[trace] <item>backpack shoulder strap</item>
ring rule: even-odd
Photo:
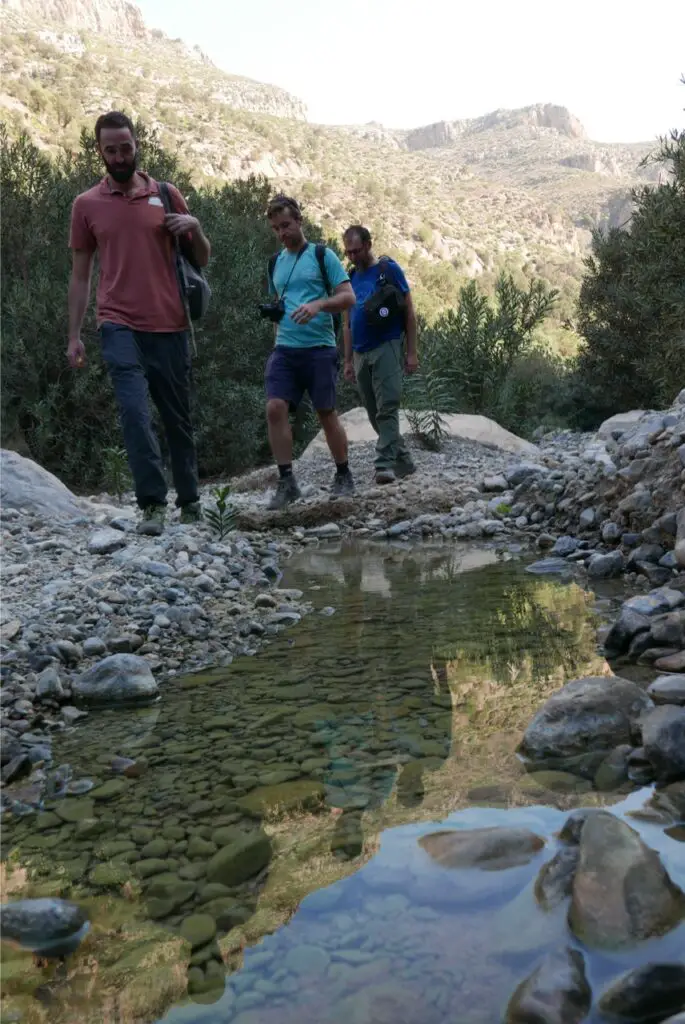
[[[269,283],[272,289],[274,289],[274,283],[273,278],[275,267],[278,257],[281,253],[274,253],[270,258],[268,264],[268,271]]]
[[[160,181],[157,183],[162,203],[166,213],[170,213],[174,212],[168,183]]]
[[[394,276],[391,264],[391,258],[385,255],[378,257],[378,262],[380,269],[380,273],[390,280],[394,284]]]
[[[315,249],[315,253],[327,295],[330,295],[332,290],[330,285],[330,281],[325,262],[326,250],[327,248],[325,244],[321,243],[317,243]]]

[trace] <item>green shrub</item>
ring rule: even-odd
[[[2,190],[4,223],[14,226],[2,232],[2,414],[4,435],[23,438],[35,459],[78,489],[91,490],[108,482],[103,450],[112,447],[120,436],[112,390],[98,352],[98,340],[92,303],[83,330],[89,362],[86,370],[74,372],[66,364],[67,317],[66,300],[71,258],[67,245],[71,204],[76,195],[99,179],[102,172],[92,139],[84,135],[77,158],[51,162],[23,135],[12,142],[4,131],[0,138],[0,186]],[[266,458],[268,451],[264,412],[263,369],[274,338],[270,327],[257,317],[257,306],[266,289],[266,264],[275,242],[263,218],[270,185],[255,178],[216,190],[194,190],[173,156],[160,148],[156,135],[139,126],[143,165],[155,178],[176,181],[212,241],[213,253],[209,271],[214,296],[209,313],[197,331],[197,355],[193,368],[195,417],[202,474],[211,476],[245,469]]]
[[[685,364],[685,155],[685,131],[674,131],[668,139],[663,139],[655,159],[665,162],[670,172],[669,178],[656,186],[633,190],[634,211],[630,227],[595,232],[579,299],[577,329],[583,337],[571,389],[575,422],[589,428],[616,412],[633,408],[662,408],[670,404],[682,383]]]

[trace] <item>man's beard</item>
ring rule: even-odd
[[[130,181],[136,171],[138,162],[138,155],[137,150],[132,162],[122,165],[111,164],[106,161],[104,161],[108,173],[115,182],[124,184]]]

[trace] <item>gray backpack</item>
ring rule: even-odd
[[[207,310],[211,296],[211,290],[201,268],[196,265],[188,248],[176,235],[174,239],[175,266],[180,292],[183,304],[190,321],[196,321],[202,318]],[[168,183],[164,182],[158,182],[161,199],[166,213],[179,212],[174,210]]]

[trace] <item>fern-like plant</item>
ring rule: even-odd
[[[120,501],[123,495],[132,485],[132,480],[128,464],[127,454],[125,448],[117,446],[102,448],[102,461],[103,475],[106,489]]]
[[[421,444],[429,450],[439,451],[448,435],[447,425],[442,414],[450,409],[452,402],[448,384],[433,367],[429,367],[410,377],[405,381],[404,407],[411,430]]]
[[[235,510],[230,507],[228,501],[230,490],[229,484],[214,488],[212,493],[216,503],[215,507],[211,507],[205,511],[205,519],[218,534],[220,541],[235,528],[236,518]]]

